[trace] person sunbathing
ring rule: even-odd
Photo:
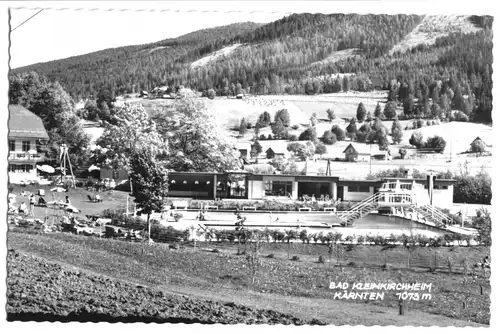
[[[28,212],[28,208],[26,204],[24,203],[26,202],[22,202],[19,208],[19,213],[22,214],[27,214]]]

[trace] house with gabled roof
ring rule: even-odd
[[[9,181],[12,183],[25,183],[39,181],[36,164],[44,160],[44,156],[38,152],[38,147],[42,141],[48,141],[49,137],[41,119],[41,118],[22,106],[18,105],[8,105],[9,115],[8,126],[9,132],[8,136],[9,152],[8,160],[9,166]]]
[[[376,160],[389,160],[390,158],[389,152],[387,151],[380,150],[377,145],[370,146],[362,144],[356,144],[350,143],[343,152],[345,155],[345,161],[352,162],[365,161],[369,161],[373,159]]]

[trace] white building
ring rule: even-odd
[[[19,105],[9,105],[9,119],[8,124],[9,132],[8,136],[9,150],[8,163],[9,161],[9,169],[8,176],[11,183],[33,182],[39,180],[36,167],[36,163],[44,160],[43,154],[38,153],[37,146],[40,145],[40,140],[48,140],[49,138],[41,119],[30,111]]]

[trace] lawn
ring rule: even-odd
[[[29,200],[28,196],[22,196],[21,193],[26,192],[37,194],[39,189],[45,189],[45,195],[44,197],[47,202],[54,200],[58,200],[65,201],[65,197],[68,196],[72,205],[81,210],[81,214],[76,215],[76,217],[84,218],[87,215],[100,215],[104,209],[116,209],[126,207],[128,193],[126,192],[113,190],[113,191],[98,192],[103,200],[102,203],[94,203],[90,201],[87,196],[95,193],[82,188],[71,188],[66,192],[52,192],[53,186],[38,186],[32,185],[24,186],[11,184],[13,194],[17,196],[15,204],[18,208],[23,201],[29,206]],[[46,216],[53,217],[61,216],[65,213],[60,210],[54,210],[42,207],[35,206],[35,218],[42,219]],[[129,198],[130,207],[132,210],[133,200]]]
[[[478,275],[464,275],[460,273],[428,272],[415,269],[395,269],[383,270],[377,263],[367,264],[356,263],[342,270],[332,265],[303,260],[298,262],[280,258],[270,259],[263,257],[253,285],[251,278],[251,268],[244,256],[236,256],[230,250],[217,253],[194,251],[190,248],[173,251],[161,244],[149,245],[63,234],[38,235],[15,232],[8,232],[8,247],[104,275],[168,291],[225,301],[237,299],[240,303],[261,307],[265,304],[283,313],[298,312],[306,317],[311,316],[332,324],[388,324],[451,325],[455,326],[489,324],[489,279]],[[397,313],[398,301],[394,292],[387,292],[384,300],[350,302],[333,300],[334,290],[329,289],[330,282],[389,282],[395,280],[402,282],[419,282],[432,283],[432,300],[410,302],[410,315],[406,319],[394,317]],[[477,257],[485,251],[465,248],[450,253],[466,256]],[[345,312],[335,313],[341,309],[350,310],[351,316],[345,317]],[[484,295],[479,294],[479,285],[484,287]],[[466,309],[462,308],[462,301],[466,301]],[[420,322],[414,321],[417,314]],[[374,253],[373,249],[363,251]],[[450,251],[444,248],[442,252]]]

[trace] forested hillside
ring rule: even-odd
[[[427,101],[431,98],[445,111],[450,108],[462,111],[470,118],[479,121],[491,121],[492,88],[492,16],[472,16],[463,21],[478,28],[460,30],[455,22],[441,24],[441,36],[431,43],[424,43],[396,52],[390,51],[422,22],[423,17],[414,15],[295,14],[265,25],[245,23],[204,30],[151,44],[110,49],[86,55],[15,69],[13,73],[35,71],[61,83],[74,99],[96,97],[99,92],[108,91],[113,95],[149,90],[160,85],[176,86],[183,85],[199,91],[214,89],[218,95],[231,95],[244,91],[257,94],[312,94],[354,90],[363,91],[379,88],[390,89],[389,99],[404,103],[409,114],[421,112],[426,115],[431,112]],[[204,62],[202,66],[190,66],[194,62],[230,45],[234,47],[222,56]],[[417,99],[418,109],[413,105]]]

